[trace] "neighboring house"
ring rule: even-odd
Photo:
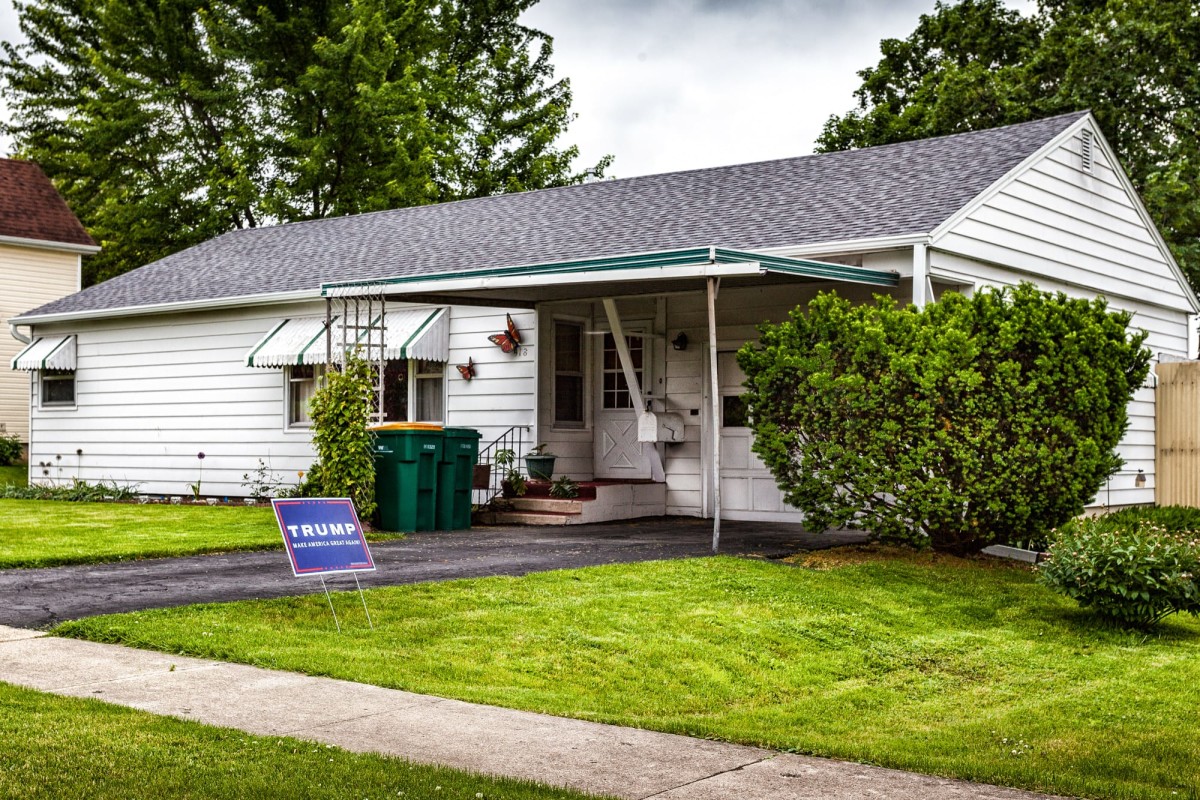
[[[6,363],[25,347],[25,343],[9,335],[6,322],[22,312],[80,290],[80,263],[82,255],[96,253],[99,249],[38,165],[27,161],[0,159],[0,326],[0,357]],[[29,374],[5,370],[0,373],[0,433],[16,434],[23,442],[28,442],[31,388]]]
[[[880,292],[923,305],[944,292],[1027,281],[1076,296],[1106,295],[1113,307],[1131,310],[1157,355],[1190,356],[1188,326],[1199,305],[1089,113],[1079,113],[991,130],[847,152],[628,179],[233,232],[22,315],[17,321],[39,338],[35,353],[75,348],[72,404],[34,396],[32,462],[53,464],[48,477],[137,482],[145,492],[182,494],[199,473],[196,453],[204,451],[204,493],[243,495],[242,478],[261,458],[286,479],[307,468],[313,456],[304,405],[328,356],[361,334],[387,300],[388,417],[480,428],[486,445],[514,426],[528,428],[524,442],[544,442],[559,455],[556,471],[577,479],[625,482],[593,518],[642,514],[713,515],[731,518],[796,519],[751,447],[739,400],[742,377],[732,356],[764,320],[778,320],[819,291],[832,289],[861,302]],[[1113,505],[1152,502],[1154,482],[1154,391],[1148,385],[1131,404],[1131,427],[1120,448],[1128,463],[1098,500]],[[505,329],[510,315],[521,343],[508,354],[487,339]]]

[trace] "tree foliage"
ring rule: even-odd
[[[1194,288],[1200,288],[1200,14],[1193,0],[1040,0],[1038,13],[1029,18],[1007,8],[1001,0],[965,0],[955,3],[939,2],[932,14],[921,16],[915,31],[905,40],[887,39],[881,43],[882,59],[859,73],[863,81],[855,93],[858,106],[844,115],[829,118],[817,143],[820,151],[844,150],[1004,125],[1084,109],[1092,111]]]
[[[40,162],[104,250],[85,265],[89,284],[233,229],[569,184],[602,174],[610,159],[576,173],[571,170],[578,149],[557,145],[572,118],[570,84],[553,78],[551,38],[518,22],[519,15],[537,0],[110,0],[32,0],[16,3],[26,44],[4,43],[0,79],[13,119],[3,130],[14,138],[20,155]]]
[[[302,492],[305,496],[350,497],[361,519],[370,519],[376,510],[373,441],[369,427],[372,408],[372,378],[370,365],[359,356],[350,355],[342,371],[328,372],[310,405],[314,445],[318,458],[309,471]]]
[[[755,436],[754,450],[771,470],[787,501],[804,512],[809,525],[817,529],[856,523],[878,538],[959,553],[972,552],[993,543],[1035,539],[1078,513],[1122,463],[1114,449],[1127,427],[1127,404],[1148,373],[1150,353],[1142,344],[1146,333],[1128,333],[1129,313],[1108,311],[1102,298],[1090,301],[1046,294],[1026,283],[1015,289],[983,289],[970,298],[951,293],[920,311],[880,295],[875,305],[854,305],[832,293],[822,294],[781,324],[762,326],[760,343],[748,343],[737,356],[747,376],[747,400]]]

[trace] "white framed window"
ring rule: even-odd
[[[412,399],[410,407],[415,409],[415,421],[424,422],[440,422],[444,421],[445,363],[436,361],[412,360],[410,363]]]
[[[285,369],[285,398],[287,427],[305,429],[311,427],[312,423],[309,408],[309,404],[317,389],[324,368],[313,365],[294,365]]]
[[[554,320],[554,427],[585,428],[585,388],[584,329],[581,323],[562,320]]]
[[[410,359],[406,360],[389,360],[385,366],[384,389],[384,420],[388,422],[440,422],[444,421],[445,393],[445,362]]]
[[[57,370],[45,369],[40,371],[40,405],[44,408],[70,408],[76,406],[75,375],[74,370]]]
[[[441,423],[444,419],[445,397],[445,362],[397,359],[386,362],[384,376],[384,422],[420,421]],[[316,392],[324,372],[324,366],[297,365],[285,368],[285,399],[287,428],[301,430],[310,428],[312,423],[308,404]]]

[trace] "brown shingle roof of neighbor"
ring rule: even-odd
[[[446,273],[709,245],[746,250],[929,232],[1087,113],[1079,112],[1005,127],[850,151],[617,180],[230,232],[27,313],[27,317],[317,289],[322,283]]]
[[[10,159],[0,159],[0,236],[67,244],[92,246],[96,244],[40,167],[34,162]]]

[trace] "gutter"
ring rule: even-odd
[[[10,329],[14,324],[27,325],[69,321],[102,319],[190,311],[231,308],[261,305],[273,305],[305,300],[321,300],[321,293],[318,288],[284,293],[269,293],[192,301],[185,301],[104,309],[42,314],[27,314],[9,320]]]
[[[97,245],[85,245],[20,237],[0,235],[0,243],[39,249],[45,249],[91,255],[101,251],[101,247]]]
[[[802,258],[810,256],[850,254],[906,249],[918,244],[928,242],[930,234],[926,232],[890,236],[821,242],[797,246],[784,246],[768,248],[753,248],[755,253],[769,254],[787,257]]]

